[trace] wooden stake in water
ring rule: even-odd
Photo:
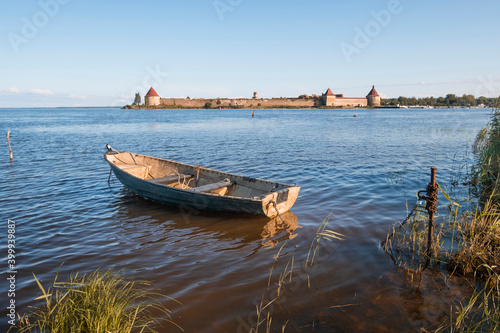
[[[427,251],[427,255],[430,260],[432,253],[432,244],[433,236],[434,220],[435,208],[433,208],[428,210],[429,216],[428,240]],[[431,180],[428,189],[432,187],[433,188],[437,187],[436,186],[436,174],[437,168],[433,167],[431,169]],[[437,190],[434,195],[428,192],[430,191],[428,190],[427,196],[431,198],[431,200],[434,200],[434,196],[436,201],[437,201]],[[427,204],[429,205],[429,201]]]
[[[252,110],[251,116],[254,117],[254,110]]]
[[[10,137],[10,131],[8,131],[7,136],[6,138],[8,143],[10,154],[10,160],[12,163],[13,159],[13,155],[10,143],[9,135]]]

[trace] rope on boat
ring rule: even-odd
[[[193,179],[188,180],[186,184],[186,176],[187,175],[183,174],[182,175],[177,171],[175,171],[178,177],[178,183],[181,184],[181,175],[183,177],[182,185],[181,185],[181,189],[185,189],[189,188],[189,184]]]
[[[277,213],[277,217],[281,220],[282,223],[286,223],[285,222],[281,216],[281,214],[280,214],[278,209],[277,206],[276,202],[273,200],[269,201],[269,202],[267,206],[269,207],[270,204],[274,204],[273,205]]]
[[[110,167],[110,172],[108,178],[108,186],[111,186],[112,175],[113,173],[112,174],[112,170]]]

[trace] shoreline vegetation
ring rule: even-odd
[[[492,115],[489,123],[477,136],[474,146],[475,162],[468,174],[463,177],[464,185],[469,187],[469,197],[461,200],[452,197],[440,186],[440,190],[448,202],[448,212],[440,223],[436,223],[435,236],[431,245],[433,255],[429,259],[427,252],[428,217],[424,211],[424,206],[417,204],[414,214],[410,213],[407,225],[397,223],[389,233],[382,247],[392,260],[396,268],[412,276],[416,275],[421,277],[428,268],[430,272],[440,272],[445,280],[452,276],[460,277],[472,290],[470,297],[452,305],[450,316],[445,322],[435,323],[440,326],[424,332],[496,332],[500,330],[500,113],[497,109]]]
[[[471,95],[456,96],[455,94],[448,94],[444,97],[437,97],[439,98],[431,97],[420,98],[412,97],[410,98],[401,96],[397,98],[382,99],[380,104],[387,106],[424,106],[438,108],[467,107],[479,107],[490,108],[498,106],[500,103],[500,96],[496,98],[493,98],[481,96],[476,98],[475,96]]]

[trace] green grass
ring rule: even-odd
[[[51,286],[45,288],[39,280],[34,276],[42,295],[34,300],[43,300],[43,304],[34,308],[28,313],[21,317],[15,327],[16,331],[21,333],[26,332],[77,333],[102,333],[157,332],[155,328],[161,325],[160,321],[167,321],[172,329],[167,330],[172,331],[181,329],[170,320],[170,311],[162,305],[159,298],[165,298],[151,289],[150,282],[127,282],[119,274],[110,269],[106,271],[96,271],[81,276],[77,273],[71,276],[67,282],[58,282],[56,276]],[[156,319],[156,315],[161,315],[167,319]]]
[[[497,111],[491,118],[490,122],[487,127],[482,130],[477,137],[474,146],[474,151],[478,159],[476,164],[472,169],[472,178],[471,182],[474,186],[476,193],[479,197],[483,205],[490,201],[491,206],[497,206],[500,202],[500,141],[500,113]]]
[[[500,264],[500,214],[498,204],[494,205],[491,201],[487,201],[484,205],[483,209],[470,214],[466,214],[455,224],[458,246],[457,251],[452,254],[449,259],[449,264],[453,271],[456,271],[463,275],[473,275],[485,279],[493,278],[499,272]]]
[[[481,208],[473,212],[466,212],[455,221],[453,227],[456,237],[456,250],[449,253],[446,259],[451,274],[459,274],[470,280],[471,284],[475,286],[474,291],[470,297],[461,303],[455,305],[448,323],[444,324],[435,332],[498,332],[500,328],[500,219],[498,203],[494,204],[492,199],[483,203]]]
[[[471,184],[479,200],[479,205],[475,208],[464,213],[457,218],[453,226],[456,231],[458,248],[456,252],[452,254],[449,261],[453,270],[465,275],[474,275],[484,280],[494,279],[500,272],[500,183],[500,112],[494,112],[489,123],[478,135],[474,147],[474,152],[477,156],[477,160],[471,171]]]

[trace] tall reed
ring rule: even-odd
[[[454,305],[448,322],[441,324],[439,328],[435,330],[436,333],[447,332],[475,333],[482,332],[500,332],[500,294],[499,275],[492,270],[490,276],[485,282],[483,287],[475,289],[469,299]],[[484,269],[492,269],[485,264]]]
[[[458,240],[458,246],[457,251],[453,253],[449,259],[449,263],[453,270],[465,275],[469,275],[474,274],[478,277],[486,279],[494,277],[494,273],[499,273],[500,263],[500,213],[498,205],[493,204],[493,200],[487,200],[482,210],[478,210],[470,214],[466,214],[455,224]]]
[[[435,262],[440,262],[442,253],[442,237],[445,232],[441,224],[437,224],[434,231],[433,241],[431,245],[433,255],[432,259],[427,257],[429,218],[422,204],[417,204],[405,221],[404,225],[398,223],[389,230],[386,239],[383,243],[383,248],[397,266],[405,270],[417,272],[422,271],[431,259]]]
[[[477,156],[477,162],[472,168],[472,183],[476,189],[476,193],[480,198],[483,205],[489,200],[492,206],[499,204],[500,200],[500,151],[500,112],[497,110],[492,116],[488,125],[477,135],[474,147],[474,152]]]
[[[283,243],[279,250],[274,256],[273,264],[271,266],[268,281],[268,291],[271,296],[266,299],[264,295],[256,306],[256,310],[257,320],[251,328],[249,333],[259,333],[261,327],[265,329],[265,333],[269,333],[272,331],[271,326],[273,320],[272,316],[275,306],[277,307],[286,302],[286,298],[282,297],[286,291],[293,291],[301,285],[300,280],[307,280],[307,285],[310,290],[310,277],[306,269],[314,264],[316,255],[318,254],[323,239],[328,241],[337,240],[344,240],[346,236],[327,228],[332,214],[331,212],[322,222],[319,226],[311,242],[308,253],[303,266],[296,265],[295,260],[293,256],[287,263],[282,272],[276,272],[276,262],[280,259],[282,250],[286,247],[287,242]],[[287,320],[280,328],[281,332],[284,333],[290,320]],[[270,287],[273,279],[273,275],[278,275],[274,285],[276,289]]]

